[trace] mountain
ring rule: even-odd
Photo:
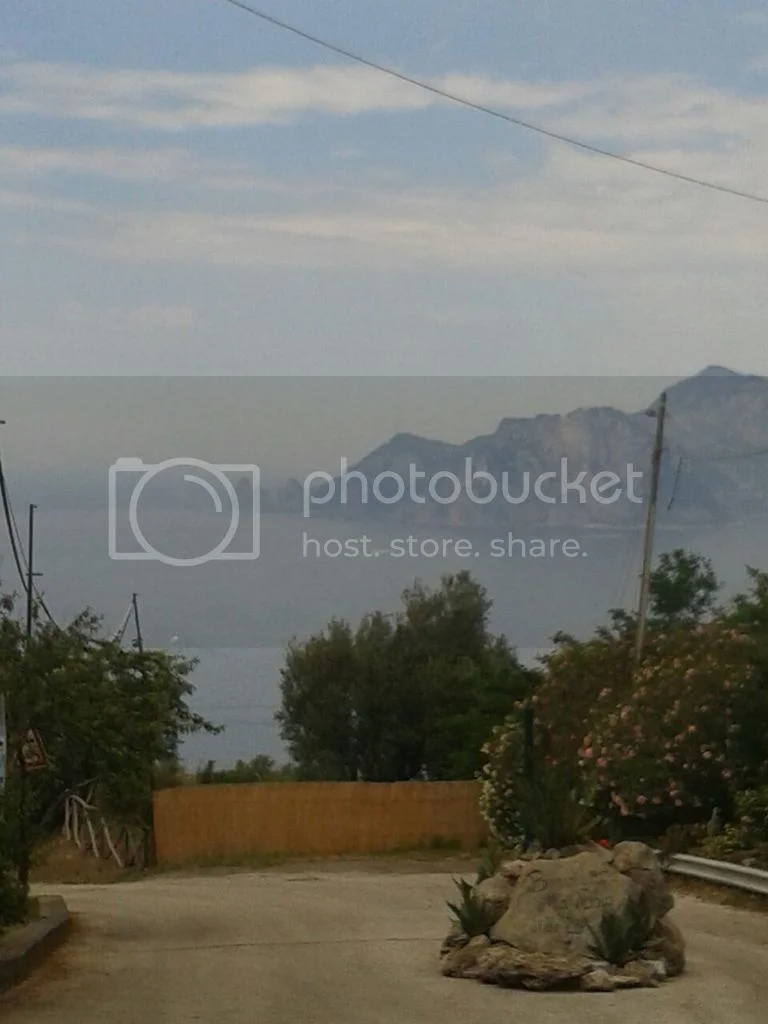
[[[503,418],[494,431],[457,445],[400,432],[349,468],[346,481],[336,478],[333,497],[325,483],[313,489],[313,516],[352,519],[376,518],[418,524],[471,527],[631,525],[642,520],[656,420],[649,409],[628,413],[609,407],[579,408],[567,414]],[[686,523],[729,522],[768,512],[768,379],[713,366],[668,388],[659,502],[667,521]],[[297,494],[293,485],[291,502],[277,502],[296,511]]]

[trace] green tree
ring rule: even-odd
[[[657,566],[651,575],[650,598],[650,627],[658,629],[695,625],[711,617],[716,611],[715,601],[720,585],[710,560],[699,554],[681,549],[660,554]]]
[[[209,722],[191,711],[187,702],[194,689],[188,678],[196,663],[163,651],[124,649],[101,635],[99,618],[86,611],[64,630],[48,623],[38,623],[29,641],[9,599],[4,600],[0,609],[0,692],[6,697],[9,744],[9,775],[4,801],[8,823],[15,821],[14,857],[23,870],[31,842],[47,832],[60,820],[65,794],[92,787],[101,812],[147,829],[151,826],[151,797],[155,769],[177,759],[181,738],[199,730],[217,731]],[[48,760],[45,768],[32,772],[21,771],[18,758],[20,740],[30,727],[40,732]]]
[[[303,777],[379,781],[405,780],[420,777],[443,779],[473,777],[480,765],[480,748],[492,725],[504,717],[513,702],[529,690],[530,677],[504,639],[492,636],[487,625],[490,605],[485,589],[467,573],[444,577],[440,586],[433,590],[418,583],[403,593],[403,608],[392,616],[379,612],[365,616],[356,629],[344,622],[332,621],[323,633],[289,647],[282,675],[282,706],[277,718],[293,759]]]
[[[648,626],[649,631],[692,627],[713,617],[717,613],[716,597],[721,586],[709,559],[697,553],[682,548],[660,554],[656,568],[651,572]],[[609,612],[609,627],[597,630],[599,635],[617,635],[634,636],[637,628],[637,617],[635,613],[616,608]]]
[[[242,784],[264,782],[286,781],[291,778],[290,768],[284,767],[280,768],[272,757],[260,753],[249,761],[238,759],[232,768],[217,769],[215,761],[210,760],[196,772],[195,779],[196,784]]]

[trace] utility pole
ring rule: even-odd
[[[29,723],[23,719],[18,740],[17,760],[19,772],[19,815],[18,819],[19,835],[19,883],[24,891],[29,887],[30,853],[28,845],[27,824],[28,782],[28,769],[24,752],[27,730]],[[28,660],[34,624],[34,581],[36,574],[34,570],[34,521],[37,505],[29,504],[27,560],[26,595],[26,620],[27,658]],[[27,661],[27,669],[29,672],[29,661]]]
[[[154,808],[153,797],[155,785],[155,764],[150,762],[148,778],[149,790],[148,794],[149,816],[149,821],[144,828],[144,865],[148,866],[156,862],[156,855],[154,831]],[[140,655],[144,653],[143,635],[141,629],[138,605],[138,595],[134,592],[131,598],[131,602],[136,633],[135,646]],[[142,666],[141,672],[145,671]]]
[[[646,629],[649,600],[653,553],[653,546],[658,498],[659,479],[663,450],[665,420],[666,416],[667,395],[664,391],[660,397],[657,409],[647,414],[656,417],[656,425],[651,470],[651,485],[646,517],[644,546],[639,598],[635,656],[638,662],[641,658]]]
[[[26,597],[26,633],[27,639],[31,638],[33,629],[34,597],[34,579],[36,575],[34,571],[34,521],[37,505],[29,504],[28,536],[28,555]]]
[[[0,792],[4,792],[7,780],[8,766],[8,747],[6,693],[0,693]],[[6,425],[6,421],[0,418],[0,426]]]

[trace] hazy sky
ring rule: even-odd
[[[4,374],[450,374],[689,374],[712,362],[766,373],[768,208],[655,176],[544,140],[344,61],[265,25],[220,0],[25,0],[0,10],[0,351]],[[488,0],[482,4],[446,0],[262,0],[268,10],[383,62],[529,120],[670,168],[759,192],[768,192],[768,11],[755,0]],[[490,401],[489,428],[500,410]]]
[[[669,382],[659,378],[376,378],[214,378],[58,378],[14,378],[0,381],[0,417],[8,422],[0,431],[0,442],[15,476],[22,471],[94,471],[103,475],[116,458],[136,455],[147,461],[192,457],[217,462],[255,463],[279,474],[304,474],[320,467],[338,471],[341,457],[357,459],[396,433],[405,431],[457,443],[495,430],[501,418],[565,411],[598,402],[634,411],[648,406]]]

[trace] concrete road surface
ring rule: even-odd
[[[480,1021],[574,1024],[764,1024],[768,1019],[768,917],[724,908],[683,897],[675,913],[689,941],[689,974],[659,989],[610,994],[540,994],[487,988],[475,982],[443,979],[438,970],[438,949],[448,924],[443,900],[453,895],[450,877],[444,874],[388,874],[345,871],[340,873],[280,872],[194,877],[163,877],[131,884],[61,888],[79,920],[71,943],[35,977],[0,1000],[0,1018],[8,1024],[406,1024],[473,1024]]]

